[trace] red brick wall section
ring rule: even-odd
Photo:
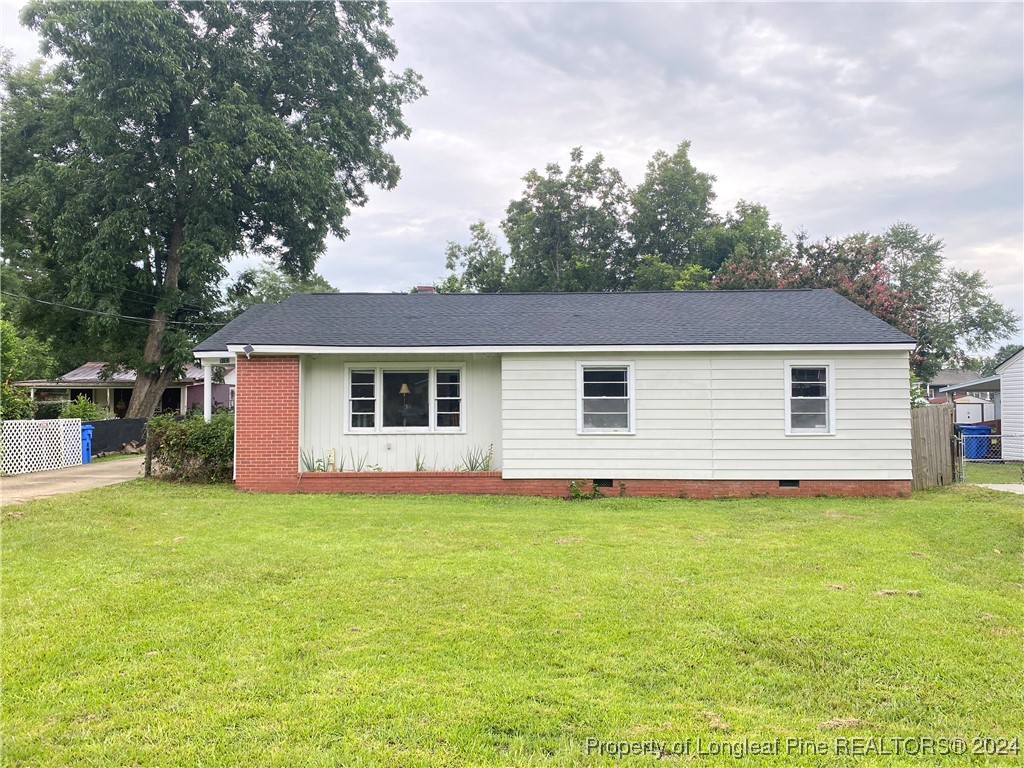
[[[235,468],[236,487],[247,490],[298,491],[299,375],[299,358],[295,356],[258,356],[248,359],[239,355],[237,362],[236,407],[236,445]]]
[[[253,490],[280,492],[383,494],[482,494],[568,497],[569,479],[502,479],[500,471],[487,472],[380,472],[304,473],[263,479],[257,483],[238,486]],[[803,480],[798,488],[782,488],[777,481],[745,480],[631,480],[621,482],[626,496],[658,496],[700,499],[715,498],[739,498],[755,496],[807,497],[814,496],[870,496],[901,497],[910,495],[911,484],[910,480]],[[601,489],[605,496],[619,496],[621,484],[616,480],[611,488]],[[577,481],[580,488],[589,492],[590,481]]]

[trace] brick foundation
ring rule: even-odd
[[[500,471],[486,472],[386,472],[292,473],[290,477],[267,477],[238,483],[239,488],[257,491],[303,493],[407,494],[481,494],[567,497],[570,479],[502,479]],[[753,480],[626,480],[600,490],[606,496],[618,496],[622,485],[626,496],[657,496],[701,499],[716,498],[739,498],[755,496],[806,497],[817,496],[861,496],[902,497],[911,495],[910,480],[803,480],[798,488],[779,487],[778,481]],[[577,481],[580,489],[590,491],[589,481]]]

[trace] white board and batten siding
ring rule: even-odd
[[[847,479],[910,480],[912,471],[911,456],[908,352],[882,349],[875,351],[835,351],[824,353],[771,352],[650,353],[577,355],[553,354],[505,354],[501,362],[502,468],[504,478],[694,479]],[[584,361],[633,364],[635,373],[635,434],[577,434],[577,362]],[[830,363],[834,373],[835,435],[786,435],[787,361]]]
[[[1024,417],[1024,349],[1008,360],[996,370],[1000,377],[1001,401],[1001,432],[1005,436],[1002,441],[1002,459],[1007,460],[1024,461],[1024,436]]]
[[[321,459],[330,449],[345,461],[345,470],[352,470],[355,462],[362,460],[364,470],[379,466],[383,471],[415,471],[417,454],[428,469],[451,470],[462,464],[467,453],[485,451],[493,445],[492,468],[501,467],[501,365],[498,355],[441,355],[407,356],[330,354],[326,355],[305,355],[301,358],[300,379],[300,452]],[[346,367],[349,363],[369,367],[425,367],[450,365],[462,367],[464,374],[462,383],[464,432],[346,433],[345,421],[348,416],[345,381]]]

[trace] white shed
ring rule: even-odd
[[[958,424],[973,424],[995,420],[998,416],[995,402],[977,397],[971,396],[962,396],[954,399],[954,421]]]

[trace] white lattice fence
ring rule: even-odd
[[[0,471],[6,475],[10,475],[49,470],[82,464],[81,420],[77,419],[34,420],[3,421],[0,436]]]

